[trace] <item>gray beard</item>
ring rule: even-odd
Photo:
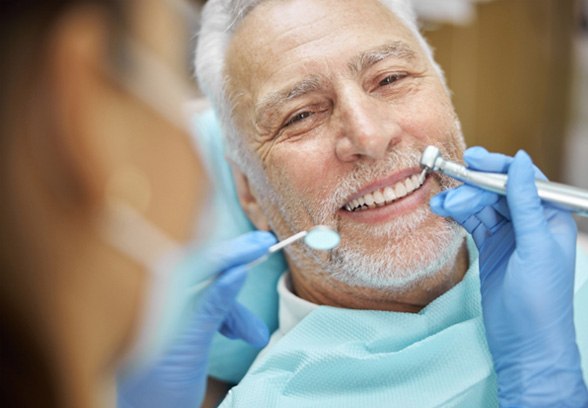
[[[439,279],[450,278],[453,272],[451,265],[455,260],[465,238],[465,232],[459,225],[452,222],[448,222],[441,225],[438,230],[431,234],[411,234],[400,243],[391,240],[387,241],[380,253],[374,254],[368,254],[356,248],[336,250],[332,257],[330,265],[325,265],[326,272],[335,279],[349,286],[383,289],[397,293],[407,292],[424,280],[435,276]]]
[[[430,208],[425,207],[407,217],[396,220],[392,227],[372,230],[372,234],[355,243],[354,246],[345,245],[331,251],[328,255],[301,245],[288,251],[291,260],[300,268],[307,270],[311,273],[320,273],[351,287],[382,289],[395,293],[403,293],[409,291],[423,281],[434,276],[441,280],[449,279],[453,272],[451,265],[455,261],[467,233],[455,221],[445,220],[436,225],[436,230],[419,231],[418,228],[422,221],[431,216]],[[364,248],[369,248],[369,241],[377,240],[386,244],[380,246],[377,253],[367,253]]]

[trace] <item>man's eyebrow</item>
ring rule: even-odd
[[[370,67],[387,58],[392,57],[407,61],[412,61],[416,56],[416,52],[405,42],[397,40],[381,46],[362,52],[351,60],[348,64],[350,71],[355,74],[365,71]]]
[[[267,113],[269,113],[275,110],[281,105],[287,102],[316,91],[324,87],[324,81],[320,76],[312,75],[297,82],[293,85],[277,91],[268,94],[260,99],[255,108],[256,116],[258,120]]]

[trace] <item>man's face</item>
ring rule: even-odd
[[[270,0],[256,7],[242,22],[229,47],[226,71],[230,78],[229,92],[234,103],[234,120],[249,150],[259,162],[259,167],[249,176],[250,188],[271,227],[281,238],[321,223],[331,226],[341,233],[341,246],[330,254],[312,252],[300,246],[288,252],[291,267],[327,273],[348,284],[371,287],[394,286],[401,288],[437,271],[455,255],[464,238],[455,225],[432,214],[427,201],[448,182],[432,175],[424,177],[419,166],[420,154],[426,145],[436,145],[449,157],[460,158],[463,148],[462,136],[447,91],[414,37],[397,18],[376,0]]]

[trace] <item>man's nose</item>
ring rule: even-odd
[[[375,159],[382,159],[400,140],[402,130],[395,117],[393,110],[383,101],[359,92],[348,97],[340,106],[340,125],[339,136],[336,142],[335,152],[338,158],[343,161],[353,161],[363,157]]]

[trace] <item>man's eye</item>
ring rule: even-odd
[[[287,127],[303,120],[311,116],[313,112],[308,111],[304,111],[296,114],[289,119],[285,124],[284,127]]]
[[[398,81],[407,76],[403,73],[399,74],[401,73],[397,74],[393,74],[386,77],[381,81],[379,82],[379,86],[384,86],[389,85]]]

